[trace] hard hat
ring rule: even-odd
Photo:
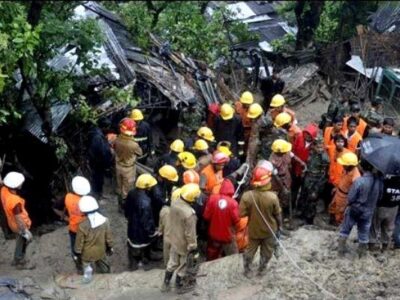
[[[176,168],[170,165],[165,165],[161,167],[158,172],[160,176],[170,181],[177,182],[179,178]]]
[[[271,147],[272,151],[275,153],[286,153],[292,150],[292,144],[282,139],[278,139],[274,141]]]
[[[234,108],[229,104],[226,103],[221,106],[220,116],[221,116],[223,120],[228,120],[232,119],[235,112]]]
[[[151,175],[147,173],[143,174],[142,174],[137,178],[135,186],[140,189],[147,189],[152,187],[156,185],[157,184],[157,180]]]
[[[279,94],[275,94],[277,95],[273,96],[272,101],[271,99],[270,107],[277,108],[275,107],[279,107],[285,104],[286,101],[285,100],[283,96]]]
[[[241,95],[240,102],[243,104],[251,104],[255,101],[254,100],[252,93],[248,91],[246,91]]]
[[[184,142],[181,140],[179,139],[177,139],[173,141],[170,146],[170,150],[174,151],[175,152],[180,153],[184,151]]]
[[[251,185],[255,187],[265,186],[271,182],[272,174],[272,172],[271,171],[261,167],[256,167],[253,172],[253,175],[251,181]]]
[[[202,138],[207,141],[213,142],[215,139],[215,138],[211,129],[207,127],[202,127],[197,131],[197,135],[201,138]]]
[[[191,183],[184,185],[181,189],[180,197],[186,201],[192,203],[200,196],[201,192],[199,185],[194,183]]]
[[[171,201],[174,201],[180,198],[181,192],[181,188],[177,188],[173,190],[171,196]]]
[[[131,113],[130,118],[134,120],[135,121],[139,121],[144,119],[144,117],[141,111],[142,110],[137,109],[133,109]]]
[[[80,196],[84,196],[90,193],[91,189],[91,187],[89,182],[85,177],[79,176],[75,176],[72,180],[72,189],[74,193],[80,195]]]
[[[288,124],[292,121],[292,117],[287,113],[286,112],[282,112],[277,115],[274,121],[274,125],[279,128],[285,125],[286,124]]]
[[[208,144],[205,140],[201,139],[198,139],[195,143],[193,149],[200,151],[203,151],[208,149],[209,148]]]
[[[4,184],[8,187],[12,189],[15,189],[22,185],[25,180],[25,178],[23,174],[21,173],[12,171],[7,174],[4,179]]]
[[[251,104],[248,110],[247,117],[251,119],[254,119],[260,116],[263,112],[263,110],[260,104],[256,103],[252,103],[254,104]]]
[[[189,169],[191,170],[186,170],[183,174],[183,182],[184,184],[193,183],[199,184],[200,182],[200,177],[198,173],[194,170],[193,170]]]
[[[136,122],[133,120],[129,118],[125,118],[122,120],[121,121],[119,125],[121,133],[126,135],[129,136],[134,136],[136,133]]]
[[[178,154],[178,157],[181,163],[185,169],[192,169],[196,167],[197,162],[195,157],[192,153],[185,151],[183,152]]]
[[[80,212],[87,213],[95,211],[99,209],[99,206],[95,198],[91,196],[88,195],[81,197],[78,204]]]
[[[232,156],[232,152],[231,151],[228,147],[224,146],[220,146],[216,148],[218,149],[217,150],[225,154],[229,157],[231,157]]]
[[[347,166],[357,166],[358,164],[358,160],[357,155],[352,152],[348,152],[346,153],[345,153],[338,158],[337,161],[340,165]]]
[[[228,155],[218,150],[214,152],[212,158],[212,163],[215,164],[224,164],[228,163],[230,159]]]

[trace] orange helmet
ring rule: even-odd
[[[212,163],[215,164],[224,164],[228,163],[230,159],[228,155],[227,154],[217,150],[217,151],[214,152],[212,158]]]
[[[184,184],[193,183],[199,184],[200,180],[200,178],[199,174],[195,171],[191,169],[192,170],[188,170],[183,173],[183,180]]]
[[[129,118],[125,118],[123,119],[122,119],[119,125],[120,131],[123,134],[130,136],[134,136],[136,133],[136,122],[133,120]]]
[[[271,182],[272,174],[273,173],[269,170],[265,168],[261,167],[256,167],[253,172],[253,175],[251,181],[251,185],[253,185],[255,187],[265,186]]]

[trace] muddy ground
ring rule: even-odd
[[[0,234],[0,276],[19,279],[33,299],[73,299],[80,300],[113,299],[117,300],[128,299],[336,299],[397,299],[399,294],[400,251],[391,250],[384,256],[375,254],[361,260],[356,255],[355,250],[358,245],[351,240],[349,243],[350,251],[345,258],[338,258],[336,250],[337,233],[333,230],[326,230],[326,216],[320,214],[316,222],[317,226],[304,226],[292,232],[290,237],[285,237],[283,243],[293,261],[284,253],[278,260],[274,258],[270,261],[268,274],[261,278],[246,279],[242,275],[243,270],[241,254],[202,264],[195,293],[178,296],[172,292],[163,295],[159,290],[164,272],[160,263],[154,265],[154,269],[147,271],[140,270],[133,272],[127,272],[126,241],[126,222],[124,217],[118,213],[116,197],[111,191],[109,183],[106,198],[102,199],[101,206],[104,213],[111,220],[115,242],[115,254],[110,258],[113,274],[105,275],[96,275],[94,281],[87,285],[81,284],[81,276],[74,275],[74,268],[69,251],[69,238],[66,226],[60,226],[52,232],[39,236],[35,236],[33,243],[29,246],[27,255],[36,266],[33,270],[16,271],[10,264],[13,254],[15,241],[5,241]],[[296,109],[301,127],[311,121],[318,122],[320,114],[325,112],[328,102],[318,101],[303,107],[299,105]],[[327,290],[323,292],[316,284]],[[306,277],[303,272],[311,278]]]

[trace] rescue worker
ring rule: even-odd
[[[348,115],[349,106],[348,108],[349,97],[345,92],[343,96],[338,99],[333,97],[329,105],[326,113],[322,115],[322,119],[319,127],[320,129],[325,130],[326,127],[330,127],[333,126],[333,121],[336,119],[342,119]]]
[[[151,175],[146,173],[140,175],[137,179],[135,185],[136,187],[129,192],[126,202],[125,213],[128,223],[128,236],[127,243],[128,251],[129,269],[132,271],[137,270],[141,264],[146,271],[152,268],[149,263],[151,248],[151,244],[154,238],[158,235],[154,220],[152,206],[152,200],[150,196],[150,189],[157,185],[157,180]]]
[[[182,185],[182,176],[185,171],[188,170],[192,169],[197,170],[197,162],[196,158],[191,152],[185,151],[183,152],[178,154],[178,160],[179,162],[177,168],[178,173],[179,177],[179,184],[177,185]]]
[[[98,273],[110,273],[110,267],[106,257],[113,254],[113,241],[109,219],[98,212],[99,206],[95,198],[91,196],[83,196],[79,201],[79,209],[85,216],[85,218],[79,225],[76,237],[75,248],[75,252],[80,258],[83,265],[84,273],[87,274],[88,270],[93,270]],[[86,284],[89,282],[90,278],[84,278]]]
[[[265,111],[269,109],[272,98],[274,95],[282,93],[283,89],[284,89],[285,83],[279,76],[278,72],[274,67],[272,76],[269,77],[264,79],[261,79],[260,84],[260,89],[262,93],[264,99],[262,105]]]
[[[225,154],[229,157],[229,162],[226,164],[225,165],[223,169],[223,176],[224,178],[230,175],[240,168],[241,164],[239,159],[238,158],[233,156],[233,154],[230,150],[230,149],[229,145],[225,146],[223,146],[223,142],[222,144],[221,142],[219,146],[217,146],[217,151],[219,151]]]
[[[275,127],[284,129],[287,133],[287,140],[292,144],[296,143],[296,139],[301,135],[302,131],[295,123],[293,120],[291,115],[285,112],[281,112],[283,113],[278,114],[275,119],[274,124]]]
[[[260,147],[260,128],[262,124],[263,119],[262,118],[264,112],[261,106],[257,103],[253,103],[248,110],[247,117],[251,122],[251,128],[249,136],[248,145],[246,155],[246,162],[252,167],[254,166],[257,159],[257,155]]]
[[[393,129],[394,130],[395,123],[393,118],[388,117],[383,120],[382,133],[388,135],[394,135]]]
[[[192,206],[201,193],[199,185],[191,183],[184,185],[181,189],[180,198],[172,202],[169,216],[172,228],[174,229],[170,236],[171,248],[170,255],[166,270],[162,288],[163,293],[170,289],[170,282],[174,272],[176,272],[176,290],[178,294],[187,292],[195,288],[196,265],[186,264],[194,261],[198,256],[196,233],[196,226],[197,218]]]
[[[202,190],[208,195],[210,195],[219,190],[221,184],[223,180],[223,169],[225,165],[229,162],[229,157],[224,153],[219,151],[215,151],[212,158],[212,162],[201,171],[200,176],[200,186]]]
[[[357,130],[357,120],[353,117],[349,117],[347,120],[347,129],[344,133],[344,135],[347,139],[347,148],[352,152],[356,154],[358,154],[359,148],[360,148],[360,144],[362,140],[362,136],[360,134]]]
[[[119,209],[122,213],[125,200],[129,191],[133,186],[136,176],[136,165],[135,165],[137,157],[143,154],[142,150],[139,145],[135,142],[133,138],[136,133],[136,123],[132,119],[126,118],[120,122],[120,133],[115,142],[115,150],[117,190]]]
[[[141,164],[146,164],[148,157],[154,154],[153,144],[152,139],[152,132],[150,124],[144,120],[144,117],[142,111],[138,109],[133,109],[131,113],[130,118],[136,122],[136,130],[137,132],[134,139],[139,145],[142,150],[143,154],[138,158],[138,162],[143,163]]]
[[[230,178],[225,178],[221,185],[219,194],[211,195],[207,202],[203,216],[206,221],[209,222],[207,253],[207,261],[218,259],[223,254],[225,256],[238,253],[235,236],[235,226],[240,221],[238,204],[232,197],[235,192],[235,187]]]
[[[200,127],[197,132],[197,138],[200,139],[204,139],[208,144],[210,153],[214,148],[215,146],[215,138],[212,130],[208,127]]]
[[[331,216],[332,223],[339,226],[342,222],[344,217],[344,213],[347,206],[347,196],[351,186],[357,178],[361,176],[359,171],[357,167],[358,163],[357,155],[351,152],[349,152],[344,154],[337,159],[338,163],[343,166],[344,172],[337,186],[334,190],[334,196],[332,201],[329,206],[329,213]]]
[[[25,180],[24,175],[18,172],[9,172],[5,177],[3,181],[4,186],[1,189],[1,201],[7,221],[8,226],[12,232],[17,235],[14,255],[14,259],[12,263],[17,269],[31,268],[33,266],[28,266],[28,260],[25,259],[26,249],[28,245],[33,239],[32,233],[30,232],[31,220],[28,213],[25,208],[25,200],[19,196],[19,192]]]
[[[205,119],[205,115],[203,111],[200,106],[196,105],[198,100],[194,97],[188,100],[188,106],[182,109],[180,113],[178,125],[179,131],[179,135],[184,141],[187,148],[191,148],[193,144],[193,138],[198,128],[202,127],[202,124]]]
[[[220,112],[220,105],[217,103],[213,103],[209,105],[207,109],[207,121],[206,121],[208,128],[214,128],[215,123],[215,119],[219,116]]]
[[[332,119],[332,124],[333,126],[326,127],[324,131],[324,139],[325,147],[331,146],[334,145],[334,137],[337,135],[344,135],[345,133],[343,130],[343,119],[339,117]]]
[[[110,147],[108,142],[102,130],[98,127],[94,127],[89,130],[88,135],[88,147],[87,152],[88,160],[91,172],[91,182],[93,189],[93,194],[98,198],[96,199],[101,199],[103,191],[104,178],[108,170],[112,167],[113,161],[113,154]]]
[[[215,121],[215,125],[214,130],[216,139],[218,142],[223,141],[229,141],[231,144],[231,150],[234,154],[234,155],[239,157],[244,155],[244,138],[243,127],[242,122],[239,116],[235,115],[235,111],[233,107],[229,104],[226,103],[221,106],[221,110],[220,115]]]
[[[368,125],[369,129],[376,128],[380,128],[383,122],[383,112],[382,114],[383,106],[383,100],[382,98],[378,96],[373,100],[371,101],[371,105],[369,109],[363,114],[363,118],[364,118]]]
[[[291,118],[291,122],[296,125],[297,121],[295,117],[295,112],[288,108],[287,108],[285,104],[286,102],[285,98],[281,95],[279,94],[275,94],[277,95],[274,95],[270,104],[269,114],[270,114],[273,121],[275,121],[275,118],[281,113],[285,112],[289,114]]]
[[[338,252],[341,256],[345,254],[346,250],[346,241],[354,225],[357,225],[358,235],[358,247],[357,251],[360,258],[366,255],[368,249],[369,235],[373,215],[378,200],[382,196],[383,188],[383,182],[382,177],[378,174],[373,173],[373,167],[364,161],[361,161],[361,166],[363,171],[363,175],[357,178],[351,187],[348,194],[348,205],[345,212],[345,217],[340,229],[338,245]]]
[[[251,128],[251,121],[248,117],[249,108],[254,101],[252,93],[248,91],[246,91],[241,94],[240,100],[235,102],[235,111],[240,117],[241,118],[244,131],[244,138],[245,144],[244,148],[246,151],[247,147],[247,144],[249,139]]]
[[[66,221],[69,223],[68,229],[69,229],[70,242],[71,254],[77,269],[78,274],[82,272],[82,264],[74,250],[76,235],[79,225],[85,218],[81,211],[79,209],[79,202],[82,197],[87,195],[91,192],[91,187],[89,181],[85,178],[81,176],[75,176],[72,180],[72,192],[66,194],[64,202],[61,207],[56,207],[56,213],[60,211],[59,215]]]
[[[329,158],[325,150],[324,142],[321,136],[317,136],[314,140],[310,154],[307,163],[307,169],[304,175],[300,198],[300,208],[302,212],[301,216],[304,218],[307,224],[313,224],[314,219],[317,211],[316,209],[318,200],[324,189],[327,182],[327,178],[329,165]]]
[[[197,166],[196,170],[199,172],[206,166],[211,162],[212,155],[213,154],[209,153],[209,147],[207,142],[206,141],[202,139],[198,139],[194,144],[193,151],[198,163],[197,162]]]
[[[351,117],[355,118],[356,122],[356,131],[363,137],[366,135],[367,131],[366,132],[367,124],[361,116],[361,109],[359,105],[357,104],[352,104],[350,108],[350,117],[348,117],[343,118],[343,132],[346,132],[347,128],[347,122],[349,118]]]
[[[258,273],[261,277],[265,274],[267,265],[272,256],[276,243],[273,235],[279,238],[282,225],[282,221],[281,210],[278,197],[271,190],[271,171],[260,167],[256,167],[253,172],[251,184],[255,188],[244,193],[240,201],[240,217],[249,217],[248,223],[249,243],[244,255],[244,275],[249,278],[251,275],[251,265],[255,254],[260,246],[260,261]]]
[[[179,139],[175,139],[170,145],[170,149],[169,153],[167,153],[161,156],[156,163],[154,167],[154,173],[157,173],[158,171],[162,166],[167,164],[173,166],[177,166],[179,163],[178,154],[184,151],[184,142]]]

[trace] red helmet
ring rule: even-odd
[[[261,167],[256,167],[253,172],[253,175],[251,180],[251,184],[256,187],[263,186],[264,186],[270,183],[272,176],[272,172],[269,170],[265,168]]]
[[[230,159],[228,155],[224,153],[219,151],[215,151],[213,154],[212,159],[212,163],[215,164],[224,164],[228,163]]]
[[[122,119],[119,125],[121,133],[130,136],[134,136],[136,133],[136,122],[133,120],[129,118],[126,118]]]

